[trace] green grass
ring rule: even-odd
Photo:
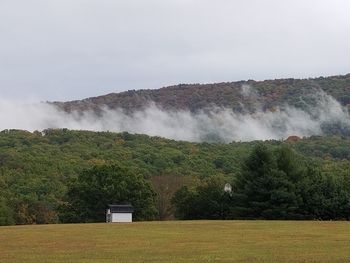
[[[350,222],[286,221],[170,221],[168,222],[144,222],[125,224],[99,224],[43,225],[0,227],[0,262],[331,262],[350,262]]]

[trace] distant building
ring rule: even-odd
[[[127,222],[132,222],[132,215],[134,211],[134,209],[132,205],[130,204],[109,204],[106,213],[106,222],[110,223]]]
[[[301,140],[302,139],[298,136],[292,135],[294,136],[290,136],[285,140],[288,142],[296,142]]]

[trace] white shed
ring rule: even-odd
[[[110,223],[121,222],[132,222],[132,215],[134,211],[134,209],[132,205],[130,204],[109,204],[106,213],[106,222]]]

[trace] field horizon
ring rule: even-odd
[[[125,223],[69,224],[11,226],[0,227],[0,262],[346,262],[350,260],[350,222],[343,221],[216,221],[198,220],[200,221],[160,221]]]

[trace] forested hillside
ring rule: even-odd
[[[118,93],[114,93],[102,96],[77,101],[65,102],[56,102],[53,104],[67,112],[92,110],[97,111],[102,107],[106,106],[111,109],[120,108],[128,112],[142,109],[149,105],[150,102],[154,102],[157,106],[163,109],[174,110],[189,110],[193,112],[210,107],[215,106],[231,109],[238,113],[247,110],[254,111],[258,105],[259,109],[272,110],[276,107],[286,104],[300,108],[307,107],[308,103],[312,103],[312,98],[308,95],[314,95],[318,90],[322,90],[333,97],[343,105],[345,106],[350,104],[350,74],[342,76],[322,77],[311,79],[282,79],[259,81],[250,80],[246,81],[230,82],[207,84],[184,84],[151,90],[134,90]],[[244,90],[244,88],[252,89],[253,91]]]
[[[0,133],[0,224],[54,223],[60,221],[59,212],[59,207],[64,203],[69,185],[85,169],[104,164],[117,164],[123,167],[131,167],[135,173],[140,175],[152,184],[156,194],[173,195],[175,190],[184,185],[193,185],[204,179],[216,176],[234,179],[240,173],[243,160],[259,142],[235,142],[228,144],[206,143],[193,143],[177,141],[143,135],[133,135],[126,133],[72,131],[64,130],[48,130],[33,133],[16,130],[5,130]],[[265,144],[273,148],[282,145],[288,145],[306,158],[309,163],[316,163],[323,171],[345,177],[350,182],[350,137],[332,137],[313,137],[309,138],[283,141],[266,141]],[[163,218],[171,218],[174,213],[165,208],[158,205],[158,214],[163,213]],[[177,185],[171,193],[162,190],[169,182],[173,185]],[[168,204],[172,196],[166,196]]]

